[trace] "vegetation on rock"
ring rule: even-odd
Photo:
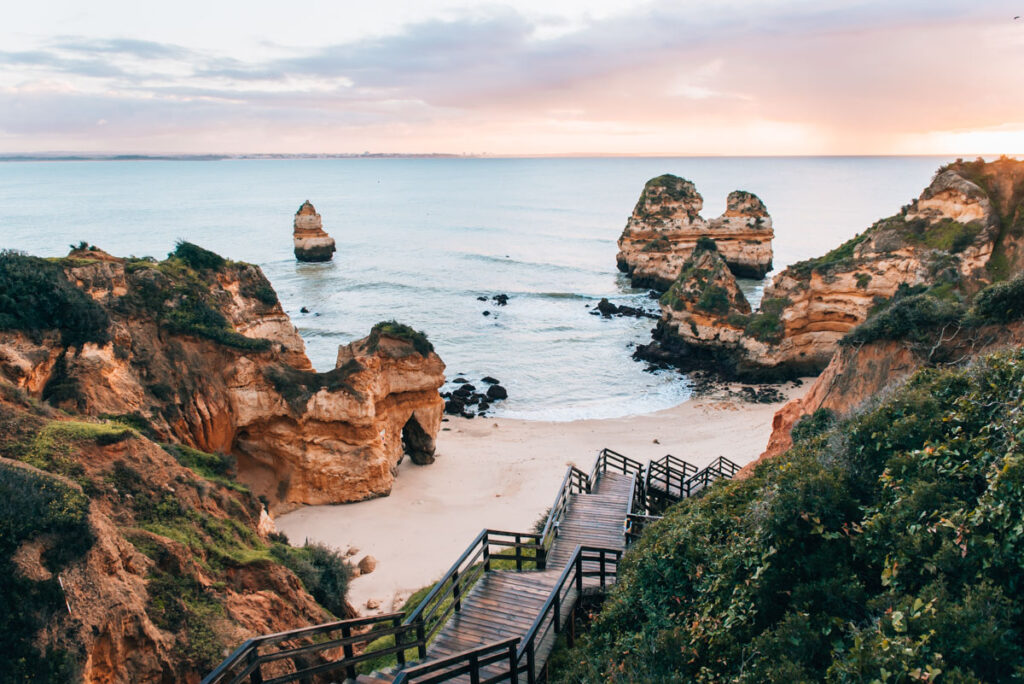
[[[55,330],[60,332],[63,345],[80,346],[88,341],[104,345],[109,339],[108,329],[110,322],[106,312],[90,296],[70,283],[59,265],[47,260],[11,251],[0,251],[0,330],[14,330],[23,331],[35,336],[46,331]]]
[[[761,463],[748,480],[718,483],[703,497],[678,504],[628,552],[620,569],[620,580],[559,681],[936,681],[1012,681],[1024,676],[1024,454],[1020,440],[1024,430],[1024,350],[987,356],[967,369],[921,371],[887,400],[816,436],[809,435],[782,456]]]
[[[435,350],[425,334],[407,325],[391,320],[380,322],[374,325],[367,340],[367,352],[374,353],[379,347],[380,339],[384,336],[391,337],[411,342],[416,351],[425,357]]]

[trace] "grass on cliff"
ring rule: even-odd
[[[150,315],[166,329],[177,334],[198,336],[234,348],[253,351],[263,351],[272,347],[269,340],[247,337],[237,332],[219,310],[229,296],[220,289],[217,274],[229,268],[236,269],[242,295],[256,299],[269,308],[278,302],[276,293],[259,270],[246,264],[230,262],[215,253],[188,242],[180,241],[165,261],[157,262],[149,258],[128,260],[125,265],[130,292],[117,303],[124,313]]]
[[[109,317],[102,307],[84,292],[69,282],[60,266],[47,260],[7,250],[0,251],[0,330],[19,330],[34,336],[49,330],[60,331],[63,345],[80,346],[88,341],[104,345],[109,339]]]
[[[758,466],[749,480],[717,483],[704,497],[677,504],[624,556],[619,582],[567,668],[553,675],[554,681],[837,681],[1019,681],[1024,675],[1024,399],[1024,350],[987,356],[966,369],[922,371],[884,401]]]
[[[94,535],[88,522],[89,500],[82,492],[52,476],[9,463],[0,463],[0,615],[4,616],[0,621],[0,672],[4,681],[63,682],[77,680],[77,668],[73,654],[61,651],[40,652],[35,643],[37,632],[67,611],[57,574],[69,564],[84,555],[94,543]],[[41,564],[50,578],[36,580],[26,576],[15,562],[14,557],[19,548],[28,541],[42,544]]]
[[[385,336],[396,338],[410,342],[418,353],[425,357],[435,350],[425,333],[418,331],[411,327],[393,320],[389,321],[382,321],[374,325],[368,338],[366,347],[368,352],[375,353],[379,347],[380,339]]]

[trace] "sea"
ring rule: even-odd
[[[616,242],[647,179],[669,172],[693,180],[704,198],[705,219],[724,212],[726,196],[734,189],[749,190],[763,199],[775,224],[774,261],[776,271],[796,261],[821,255],[917,197],[946,157],[572,158],[431,158],[272,159],[0,162],[0,247],[42,256],[64,256],[72,245],[86,240],[117,256],[164,256],[182,239],[262,268],[302,336],[314,366],[322,372],[334,366],[338,346],[365,336],[376,322],[395,319],[425,332],[446,364],[448,378],[495,376],[510,394],[490,411],[495,416],[557,421],[628,416],[673,407],[691,396],[691,382],[675,370],[651,372],[630,357],[636,345],[649,341],[654,320],[593,316],[592,309],[604,296],[615,303],[656,309],[646,290],[633,288],[615,266]],[[292,256],[292,215],[306,199],[314,204],[339,249],[331,263],[302,264]],[[765,282],[744,281],[741,286],[756,303]],[[490,298],[507,293],[508,304],[500,307]]]

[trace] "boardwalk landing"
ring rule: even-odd
[[[543,606],[577,545],[597,546],[625,551],[623,525],[632,493],[633,477],[606,471],[591,494],[574,494],[566,517],[560,522],[558,534],[548,553],[548,569],[543,571],[493,571],[484,575],[464,598],[461,611],[453,615],[428,648],[428,660],[440,658],[503,639],[524,636]],[[555,642],[552,635],[539,645],[536,655],[538,666],[544,663]],[[567,604],[563,610],[563,618],[569,614],[569,608]],[[596,584],[596,580],[588,580],[587,584]]]

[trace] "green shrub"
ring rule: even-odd
[[[220,270],[227,264],[226,260],[218,254],[183,240],[176,241],[175,250],[168,254],[168,258],[178,258],[191,268],[197,270]]]
[[[832,427],[837,421],[837,416],[832,410],[825,408],[819,408],[812,414],[806,415],[800,418],[791,430],[791,436],[794,443],[804,441],[812,438],[824,433]]]
[[[84,494],[54,477],[9,464],[0,463],[0,616],[0,639],[4,645],[0,652],[0,668],[4,681],[64,682],[77,680],[75,663],[70,654],[60,651],[39,652],[35,644],[37,633],[57,615],[66,611],[63,593],[55,574],[86,553],[95,540],[88,521],[89,501]],[[25,542],[44,539],[45,552],[42,557],[43,566],[55,576],[38,582],[25,577],[13,562],[12,555]]]
[[[717,244],[714,239],[706,236],[701,236],[696,241],[694,250],[694,254],[707,251],[718,251]]]
[[[656,251],[660,252],[669,251],[671,248],[671,244],[666,237],[659,237],[647,243],[641,250],[641,252],[649,252]]]
[[[706,311],[723,315],[729,312],[730,302],[729,293],[722,287],[715,285],[709,285],[702,293],[697,303],[697,307]]]
[[[0,330],[17,330],[35,334],[47,330],[60,331],[63,345],[80,346],[88,341],[102,345],[109,341],[109,316],[92,298],[69,282],[58,264],[39,258],[5,250],[0,252]]]
[[[760,464],[749,479],[715,485],[705,496],[676,505],[625,554],[618,581],[594,624],[555,681],[834,681],[1016,681],[1024,671],[1024,460],[1018,437],[1024,433],[1024,349],[985,357],[968,369],[920,371],[883,402],[811,439],[800,440],[788,453]]]
[[[987,287],[976,295],[971,312],[972,320],[978,323],[1007,323],[1024,318],[1024,275],[1019,275],[1012,280],[996,283]]]
[[[172,332],[206,338],[224,345],[244,350],[265,351],[271,347],[271,342],[265,339],[249,338],[234,330],[223,315],[200,298],[192,297],[185,297],[175,306],[166,310],[162,323]]]
[[[821,257],[810,259],[795,263],[787,269],[800,276],[807,277],[814,271],[824,273],[837,266],[845,265],[852,262],[856,248],[870,237],[870,229],[855,236],[846,242]]]
[[[363,366],[353,359],[338,367],[324,373],[299,370],[284,364],[269,366],[264,369],[264,375],[295,412],[301,413],[312,396],[323,389],[333,392],[344,391],[356,397],[362,396],[349,381],[350,376],[363,370]]]
[[[839,342],[844,345],[861,344],[878,340],[899,340],[922,341],[930,338],[935,328],[946,325],[959,323],[963,315],[962,309],[955,304],[924,293],[898,298],[894,297],[891,304],[870,317],[863,323],[855,328]]]
[[[367,342],[367,350],[373,354],[379,347],[379,341],[382,336],[388,336],[408,341],[412,343],[415,350],[423,356],[430,354],[435,349],[425,334],[407,325],[392,320],[380,322],[373,326]]]
[[[325,545],[307,542],[303,547],[293,547],[275,543],[271,548],[271,554],[273,558],[294,572],[301,580],[305,588],[320,604],[337,616],[342,617],[347,616],[346,594],[351,573],[341,554]]]

